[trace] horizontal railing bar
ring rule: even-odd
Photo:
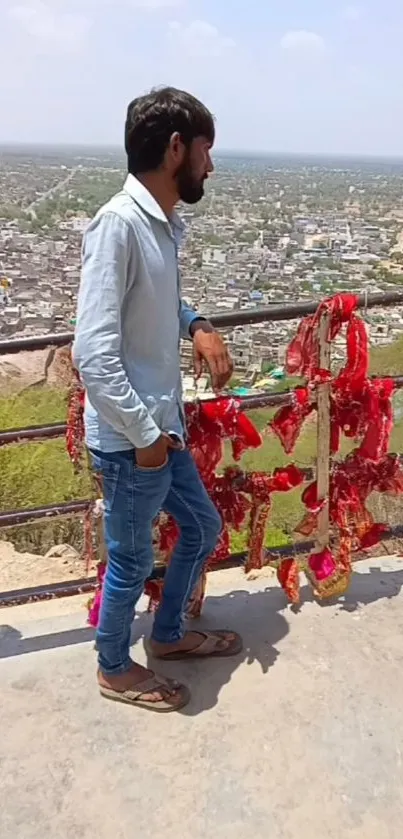
[[[4,446],[16,443],[31,442],[60,438],[65,436],[67,429],[67,424],[59,423],[54,424],[33,426],[14,428],[0,432],[0,448]],[[244,411],[262,408],[287,406],[292,403],[294,391],[289,390],[281,393],[261,394],[245,397],[235,397]],[[393,380],[397,389],[403,388],[403,376],[385,376],[381,378]],[[209,402],[216,400],[212,399],[202,400]],[[378,378],[374,376],[371,378]]]
[[[42,586],[9,591],[0,593],[0,608],[26,604],[27,603],[47,600],[94,592],[97,587],[97,577],[90,577]],[[265,554],[268,561],[272,558],[291,557],[295,555],[304,555],[311,552],[315,545],[314,541],[303,541],[287,545],[273,547],[266,549]],[[229,555],[228,559],[210,567],[209,572],[239,568],[246,564],[247,552]],[[403,525],[398,525],[388,529],[382,538],[382,542],[392,538],[403,538]],[[162,565],[155,565],[150,580],[159,580],[164,578],[166,567]],[[355,553],[356,560],[364,555],[370,556],[369,552]]]
[[[80,501],[64,502],[59,504],[30,508],[12,510],[0,513],[0,529],[21,525],[43,519],[53,518],[59,516],[68,516],[81,514],[86,512],[93,503],[93,500],[88,499]],[[312,467],[300,468],[306,482],[313,480],[315,472]],[[248,470],[242,471],[240,477],[236,480],[240,480],[243,476],[247,477]]]
[[[233,312],[212,315],[210,319],[214,326],[221,328],[257,323],[261,321],[277,321],[297,319],[315,313],[318,307],[318,301],[308,301],[279,305],[274,304],[268,307],[253,309],[240,310]],[[393,292],[384,292],[368,295],[363,294],[359,296],[359,307],[367,309],[382,305],[386,306],[395,305],[403,305],[403,292]]]
[[[0,447],[13,443],[31,442],[36,441],[54,439],[64,437],[68,426],[64,423],[53,423],[55,424],[45,425],[22,427],[0,432]]]
[[[74,332],[65,332],[63,333],[50,333],[46,335],[41,335],[25,337],[17,339],[0,340],[0,355],[13,354],[25,351],[36,351],[45,350],[51,347],[59,348],[70,345],[74,337]]]
[[[50,425],[34,426],[15,428],[0,432],[0,447],[14,443],[28,442],[59,438],[65,436],[67,428],[67,424],[56,423]],[[287,391],[283,393],[279,393],[255,395],[248,397],[235,397],[237,402],[241,404],[242,410],[250,410],[267,407],[277,407],[291,404],[293,397],[293,391]],[[213,399],[202,400],[208,402],[214,401]]]
[[[62,597],[72,596],[93,591],[97,589],[97,577],[92,577],[58,583],[53,583],[48,585],[4,592],[0,592],[0,607],[7,606],[21,605],[25,603]],[[247,556],[246,552],[233,554],[226,560],[210,567],[209,571],[226,570],[233,568],[242,567],[245,563]],[[294,545],[271,548],[265,555],[289,555],[291,547],[294,551],[300,546]],[[160,580],[164,578],[166,567],[161,564],[155,565],[149,580]],[[314,543],[301,543],[307,552]]]
[[[91,505],[92,501],[87,499],[87,500],[67,502],[40,507],[12,510],[0,513],[0,529],[17,526],[43,519],[49,519],[61,516],[71,516],[85,513]]]
[[[97,581],[96,577],[91,577],[58,583],[6,592],[0,592],[0,608],[10,606],[14,606],[23,605],[32,602],[36,602],[77,595],[91,593],[95,591],[97,586]]]
[[[245,309],[216,314],[207,315],[212,324],[219,328],[224,328],[269,321],[293,320],[314,313],[319,305],[317,301],[302,301],[296,303],[279,305],[275,304],[267,307]],[[23,351],[32,351],[46,349],[51,346],[56,347],[62,347],[70,344],[73,340],[74,332],[65,332],[0,341],[0,354],[13,354]],[[366,309],[380,306],[403,305],[403,292],[388,291],[374,294],[360,295],[359,306]]]

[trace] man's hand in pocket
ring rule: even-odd
[[[159,438],[150,446],[140,449],[136,449],[136,464],[142,468],[148,468],[153,469],[158,468],[164,465],[167,459],[169,449],[176,449],[179,447],[177,442],[166,433],[162,432]]]

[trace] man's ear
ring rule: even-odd
[[[169,150],[171,158],[177,166],[182,163],[185,152],[185,146],[179,132],[174,132],[171,136],[169,143]]]

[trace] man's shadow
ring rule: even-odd
[[[166,676],[173,676],[191,687],[192,696],[191,703],[182,711],[185,715],[194,716],[215,706],[222,688],[230,681],[233,674],[242,663],[250,665],[258,661],[263,673],[267,673],[275,663],[279,654],[276,645],[289,633],[289,625],[282,612],[286,607],[285,596],[280,588],[269,588],[263,591],[252,592],[241,590],[218,596],[207,596],[204,603],[202,618],[189,622],[188,628],[195,631],[222,629],[234,629],[241,634],[243,641],[243,651],[237,656],[211,658],[207,661],[192,660],[175,662],[175,665],[148,657],[147,666]]]
[[[195,630],[233,628],[241,633],[244,643],[243,651],[237,657],[211,659],[207,662],[189,661],[176,662],[174,674],[170,664],[148,658],[148,666],[168,676],[174,676],[190,686],[192,693],[191,703],[180,712],[188,716],[194,716],[215,706],[221,690],[231,679],[232,675],[241,664],[259,663],[264,674],[268,673],[280,654],[276,646],[289,632],[289,625],[285,616],[287,608],[296,614],[303,609],[303,605],[316,599],[309,584],[301,586],[300,603],[295,606],[288,605],[284,592],[278,587],[269,587],[262,591],[252,592],[240,590],[216,597],[212,596],[206,598],[201,619],[191,622],[189,628]],[[336,605],[340,610],[351,612],[382,599],[392,599],[400,594],[403,584],[403,571],[390,571],[372,567],[366,573],[353,573],[349,589],[343,597],[317,601],[322,608]]]

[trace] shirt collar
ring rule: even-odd
[[[124,184],[123,188],[141,207],[147,214],[166,224],[170,224],[175,234],[178,238],[182,236],[184,231],[184,224],[175,210],[169,218],[168,218],[158,203],[147,188],[134,176],[129,173]]]

